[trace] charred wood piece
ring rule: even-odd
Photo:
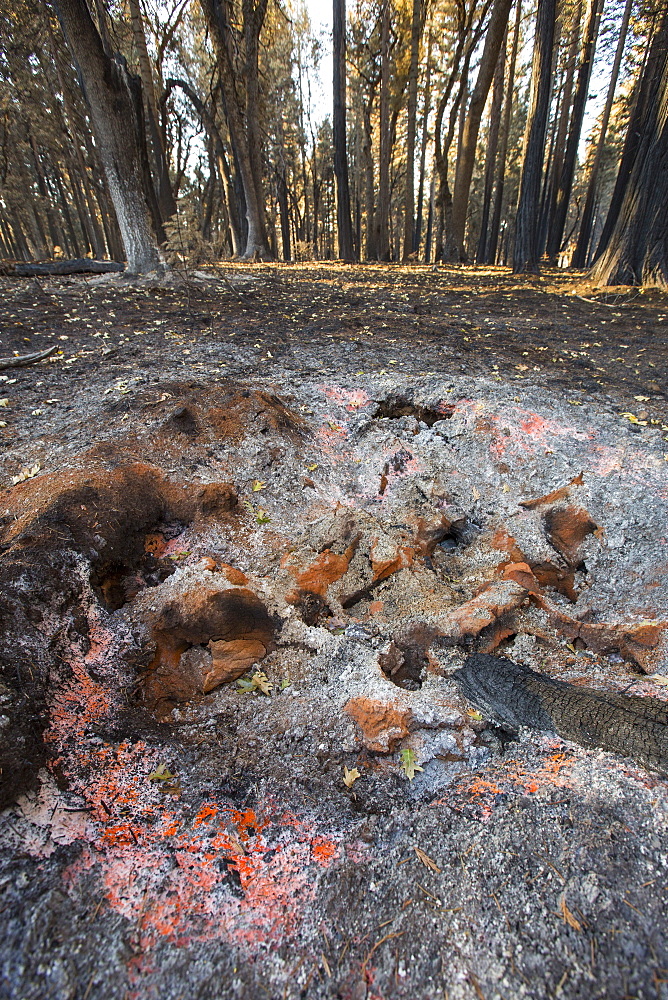
[[[84,273],[100,274],[114,272],[121,272],[125,270],[125,264],[113,261],[104,261],[87,259],[62,260],[39,263],[16,263],[9,273],[18,277],[26,277],[58,275],[68,275]]]
[[[512,661],[485,654],[473,654],[453,676],[464,696],[493,721],[504,728],[515,731],[523,726],[552,733],[588,748],[598,748],[630,758],[647,767],[668,775],[668,703],[652,697],[631,696],[579,687],[540,674]]]
[[[19,367],[23,367],[37,362],[53,354],[56,350],[56,344],[43,351],[21,356],[4,358],[0,358],[0,370]]]

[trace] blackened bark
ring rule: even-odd
[[[390,60],[389,50],[390,42],[390,22],[391,10],[389,0],[384,0],[381,17],[381,77],[379,103],[380,156],[379,161],[379,198],[376,224],[377,228],[376,247],[378,259],[384,261],[389,260],[389,239],[390,159],[391,153],[389,92]]]
[[[504,86],[507,40],[507,30],[497,62],[493,84],[492,100],[489,119],[489,127],[485,166],[483,202],[479,238],[476,259],[478,263],[483,263],[486,259],[487,234],[492,197],[501,120]]]
[[[653,40],[641,83],[638,114],[633,116],[629,128],[636,133],[633,142],[634,153],[620,210],[605,251],[592,271],[591,278],[601,284],[638,284],[668,288],[668,129],[668,10],[664,10],[660,27]]]
[[[577,244],[571,262],[573,267],[580,268],[586,266],[592,229],[597,190],[598,172],[600,168],[611,112],[633,4],[633,0],[626,0],[610,80],[595,153],[590,175]]]
[[[424,192],[426,169],[426,152],[429,132],[428,127],[431,97],[431,69],[432,33],[430,28],[428,40],[427,51],[426,77],[424,91],[423,120],[420,160],[419,182],[415,229],[413,247],[415,254],[419,253],[422,232]]]
[[[336,180],[338,243],[338,254],[343,260],[352,261],[354,256],[347,151],[346,105],[346,49],[345,0],[333,0],[333,122],[334,172]]]
[[[163,101],[167,100],[174,87],[179,87],[190,101],[209,137],[212,145],[221,182],[225,196],[228,218],[228,224],[233,255],[240,257],[243,252],[240,225],[240,213],[237,194],[235,188],[222,137],[214,119],[211,113],[203,101],[186,81],[174,78],[168,78],[165,83],[165,92],[163,96]]]
[[[245,22],[243,33],[245,51],[242,70],[238,67],[237,41],[227,15],[227,5],[221,0],[199,0],[209,27],[219,66],[220,85],[230,138],[243,188],[248,226],[244,259],[270,259],[272,255],[269,248],[264,201],[260,184],[256,182],[261,155],[258,117],[257,68],[257,45],[266,7],[266,0],[260,0],[256,8],[245,2],[244,11]],[[241,71],[245,77],[246,96],[244,101],[237,90],[236,81]],[[253,42],[251,35],[255,30],[259,36]]]
[[[550,101],[552,56],[556,11],[556,0],[539,0],[538,4],[532,68],[531,93],[525,140],[525,149],[521,177],[513,259],[513,273],[539,273],[538,231],[539,221],[540,193],[546,131]]]
[[[140,129],[127,70],[123,62],[107,56],[85,0],[53,0],[68,43],[79,69],[101,159],[125,248],[129,273],[141,273],[154,270],[161,265],[153,234],[143,188],[141,155],[139,140]]]
[[[577,160],[577,154],[588,93],[603,0],[590,0],[573,103],[570,126],[558,188],[554,216],[548,237],[547,252],[551,261],[556,263],[562,244]]]
[[[415,163],[414,165],[417,110],[418,63],[422,21],[422,0],[413,0],[413,6],[411,28],[411,48],[408,89],[406,153],[406,174],[404,204],[404,224],[403,261],[409,260],[413,252],[414,220],[415,210],[414,185]]]
[[[499,146],[497,173],[494,200],[494,207],[491,222],[485,262],[494,264],[496,260],[502,213],[505,182],[505,173],[513,103],[515,71],[519,44],[519,36],[522,14],[522,0],[516,0],[516,14],[506,88],[506,94]]]
[[[465,123],[461,138],[461,151],[457,161],[452,210],[452,231],[448,238],[448,242],[453,254],[461,259],[466,258],[464,242],[469,196],[477,143],[481,120],[507,26],[512,0],[495,0],[485,38],[485,42],[480,62],[476,83],[472,92]]]
[[[453,676],[465,697],[496,723],[513,731],[526,727],[553,733],[586,747],[594,747],[632,758],[647,767],[668,774],[668,704],[658,699],[603,692],[558,681],[509,660],[483,654],[473,654]]]

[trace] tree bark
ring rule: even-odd
[[[200,0],[202,9],[209,26],[219,66],[220,85],[230,138],[243,188],[248,224],[244,259],[271,259],[267,231],[264,200],[256,183],[257,162],[261,162],[261,146],[259,136],[257,86],[257,49],[251,46],[251,51],[244,54],[242,74],[254,73],[254,80],[246,80],[246,99],[243,103],[236,89],[236,80],[239,73],[236,56],[236,40],[233,36],[224,0]],[[244,23],[244,46],[248,45],[251,28],[260,31],[262,10],[256,11],[245,3],[244,10],[252,19],[252,25]],[[262,6],[266,12],[266,0],[260,0]]]
[[[481,120],[507,26],[512,0],[495,0],[485,38],[485,42],[479,66],[476,83],[472,92],[461,141],[461,150],[456,169],[452,209],[452,230],[448,240],[452,255],[465,260],[464,240],[469,196],[477,143]]]
[[[422,231],[424,193],[426,169],[426,153],[429,134],[428,126],[431,98],[431,68],[432,32],[430,27],[427,47],[425,87],[424,85],[423,122],[420,158],[419,182],[415,231],[413,245],[414,253],[419,254]]]
[[[572,106],[572,98],[580,35],[582,8],[582,0],[576,0],[572,13],[570,28],[570,40],[563,80],[557,129],[554,142],[554,155],[550,158],[546,182],[545,215],[541,229],[541,237],[540,250],[544,250],[548,234],[554,223],[556,210],[559,181],[562,171],[569,119]]]
[[[513,273],[539,273],[538,237],[540,192],[545,140],[551,92],[551,77],[553,44],[556,14],[556,0],[538,0],[532,70],[531,91],[525,139],[525,148],[520,183],[513,262]]]
[[[345,0],[333,0],[333,124],[334,170],[336,181],[336,193],[338,240],[338,257],[351,262],[354,258],[347,150],[346,103],[346,23]]]
[[[654,37],[641,82],[639,103],[643,113],[632,117],[629,128],[638,129],[635,154],[626,185],[622,204],[606,249],[591,273],[592,280],[602,285],[631,284],[668,288],[668,130],[668,10],[664,10],[660,26]]]
[[[404,206],[403,262],[408,261],[413,253],[415,202],[414,183],[415,169],[414,165],[416,129],[419,49],[422,23],[422,0],[413,0],[411,28],[411,47],[408,90],[406,151],[406,172]]]
[[[623,16],[604,109],[601,121],[600,130],[590,174],[578,239],[571,263],[573,267],[581,268],[586,266],[591,234],[596,200],[597,180],[604,149],[607,130],[609,122],[631,14],[633,0],[626,0]]]
[[[476,259],[478,263],[483,263],[486,259],[487,234],[494,181],[500,129],[504,89],[507,40],[507,29],[498,58],[493,83],[492,101],[490,109],[488,138],[485,165],[483,201],[479,238]]]
[[[162,224],[175,214],[177,209],[176,202],[172,191],[167,160],[159,127],[156,95],[139,0],[129,0],[132,30],[136,49],[146,105],[146,120],[155,166],[157,185],[156,195]]]
[[[584,113],[588,94],[602,5],[601,0],[589,0],[589,6],[583,39],[570,126],[558,188],[554,217],[548,237],[547,252],[551,262],[556,262],[561,248],[568,211],[573,182]]]
[[[381,20],[381,77],[379,103],[379,195],[377,217],[377,232],[376,245],[378,260],[389,261],[389,237],[390,157],[391,153],[389,91],[390,61],[390,19],[391,13],[390,0],[383,0]]]
[[[105,52],[100,35],[92,20],[85,0],[54,0],[54,4],[73,56],[79,68],[99,151],[124,244],[129,273],[144,273],[160,267],[160,259],[156,248],[143,188],[141,155],[138,138],[139,128],[127,70],[121,61],[109,57]]]
[[[165,83],[165,89],[163,100],[167,99],[173,88],[178,86],[190,101],[194,108],[213,145],[216,164],[225,196],[228,215],[228,224],[233,254],[239,258],[243,251],[240,229],[238,203],[233,185],[233,181],[222,137],[213,117],[203,101],[186,81],[174,78],[168,78]]]
[[[496,184],[495,188],[494,205],[490,229],[485,262],[494,264],[496,260],[503,205],[507,154],[513,105],[515,72],[519,43],[519,37],[522,15],[522,0],[516,0],[516,14],[506,88],[506,94],[500,138]]]

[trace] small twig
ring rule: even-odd
[[[362,975],[365,975],[367,964],[375,952],[382,944],[391,939],[397,938],[401,936],[406,932],[401,931],[399,932],[391,932],[379,939],[367,954],[362,964]]]
[[[56,344],[43,351],[23,356],[4,358],[0,358],[0,370],[18,367],[26,366],[39,361],[53,354],[57,349]]]

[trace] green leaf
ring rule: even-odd
[[[415,773],[419,771],[425,770],[415,762],[416,759],[413,750],[409,748],[406,748],[401,751],[402,768],[407,778],[412,781],[415,777]]]

